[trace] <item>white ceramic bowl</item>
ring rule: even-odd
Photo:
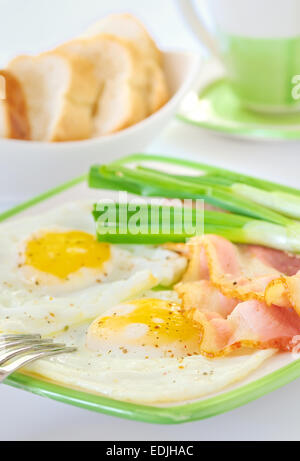
[[[0,140],[0,200],[9,201],[23,200],[87,172],[92,164],[109,162],[121,156],[142,151],[160,132],[175,114],[179,104],[184,96],[191,88],[196,80],[200,65],[200,60],[197,55],[187,52],[165,52],[165,70],[172,97],[164,107],[152,116],[137,124],[116,134],[100,138],[83,141],[60,143],[45,143],[28,141]]]

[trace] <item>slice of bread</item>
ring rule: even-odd
[[[93,67],[88,60],[78,57],[72,57],[59,53],[50,52],[35,57],[27,56],[19,56],[9,64],[8,69],[21,83],[26,99],[31,132],[31,139],[37,141],[60,142],[86,139],[91,136],[93,124],[92,117],[93,107],[98,95],[98,83],[95,76]]]
[[[142,23],[136,18],[133,15],[124,13],[125,14],[113,14],[108,16],[89,27],[84,36],[91,37],[100,34],[109,34],[133,42],[140,50],[141,54],[150,58],[150,57],[160,65],[162,65],[162,54]]]
[[[0,100],[0,138],[7,138],[23,140],[30,140],[30,127],[28,119],[27,108],[24,94],[20,83],[11,73],[5,70],[0,70],[0,75],[4,84],[3,99]]]
[[[163,55],[141,22],[133,16],[129,14],[112,14],[91,26],[83,36],[90,37],[100,33],[110,34],[127,41],[133,47],[138,55],[139,63],[144,66],[142,73],[147,74],[148,81],[146,94],[148,109],[148,116],[161,108],[169,100],[169,92],[165,74],[163,70]]]
[[[73,40],[58,48],[58,50],[73,56],[81,56],[88,60],[93,64],[100,89],[98,102],[95,108],[94,117],[94,136],[108,135],[117,132],[138,122],[148,116],[149,110],[145,94],[147,86],[147,76],[133,47],[128,43],[116,37],[104,34],[90,38]]]
[[[152,61],[147,61],[145,64],[148,70],[149,74],[149,89],[148,93],[150,114],[152,114],[157,111],[167,103],[170,97],[169,89],[164,71],[156,62]]]

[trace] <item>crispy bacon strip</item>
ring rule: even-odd
[[[223,238],[213,235],[208,235],[201,238],[192,239],[188,245],[190,262],[182,282],[176,286],[176,290],[181,298],[184,311],[201,325],[203,330],[202,353],[210,358],[227,354],[238,348],[244,347],[257,349],[274,348],[289,350],[297,343],[300,330],[300,258],[286,253],[257,246],[235,245]]]
[[[291,351],[295,345],[300,343],[300,317],[292,310],[274,306],[271,309],[264,304],[254,300],[239,304],[227,319],[216,313],[206,312],[196,309],[190,311],[189,316],[202,326],[202,331],[201,354],[211,358],[219,357],[229,354],[238,349],[245,348],[266,349],[273,348],[285,351]]]
[[[253,299],[263,302],[265,301],[265,293],[271,282],[286,275],[293,275],[300,271],[300,258],[281,251],[269,249],[261,247],[244,245],[235,245],[223,238],[213,235],[208,235],[204,237],[192,239],[188,244],[189,248],[190,262],[186,273],[182,282],[191,282],[201,280],[210,280],[214,286],[218,288],[225,296],[236,298],[242,301]]]
[[[187,311],[192,308],[196,308],[199,310],[207,312],[215,312],[225,318],[232,313],[233,309],[237,306],[239,302],[237,299],[224,296],[209,280],[201,280],[199,281],[177,284],[176,290],[182,300],[183,309]]]
[[[285,277],[283,276],[279,278],[274,280],[267,286],[265,294],[265,300],[267,305],[271,306],[275,303],[282,307],[290,308],[294,309],[297,314],[300,315],[300,272],[294,276],[290,277]]]

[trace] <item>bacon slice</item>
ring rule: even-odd
[[[188,268],[182,280],[188,282],[196,281],[201,280],[209,280],[209,270],[205,250],[202,243],[202,239],[198,238],[190,240],[189,244],[177,243],[173,243],[165,244],[164,248],[177,253],[185,257],[189,260]]]
[[[290,351],[298,344],[300,344],[300,318],[294,311],[275,306],[271,308],[255,300],[241,303],[235,308],[230,316],[226,319],[217,313],[205,312],[195,309],[190,311],[189,316],[202,326],[202,331],[201,354],[211,358],[223,356],[233,352],[238,349],[245,348],[266,349],[273,348],[286,351]]]
[[[220,315],[225,319],[239,303],[237,299],[224,296],[209,280],[201,280],[199,281],[183,283],[177,285],[176,290],[182,300],[182,307],[187,311],[192,308],[196,308],[201,311],[218,313]]]
[[[285,274],[288,276],[293,276],[297,274],[300,270],[300,256],[287,253],[282,251],[264,247],[260,246],[256,246],[248,246],[249,250],[253,255],[253,256],[258,258],[267,265],[274,268],[280,272]]]
[[[300,258],[281,251],[274,250],[256,246],[242,245],[235,245],[221,237],[213,235],[208,235],[204,237],[192,239],[189,243],[190,253],[190,261],[188,269],[184,277],[183,282],[190,282],[204,279],[208,279],[226,296],[236,298],[243,301],[254,299],[263,302],[265,301],[265,291],[271,282],[285,275],[296,274],[300,269]]]
[[[202,345],[202,353],[207,356],[214,357],[227,354],[240,347],[263,349],[272,348],[288,351],[297,344],[300,331],[300,258],[286,253],[257,246],[235,245],[223,238],[213,235],[209,235],[193,239],[188,243],[190,263],[182,282],[175,287],[182,300],[183,310],[197,322],[201,324],[203,332]]]
[[[274,280],[267,286],[265,294],[265,300],[267,305],[271,306],[275,303],[282,307],[290,308],[294,309],[297,314],[300,315],[300,271],[295,276],[289,277],[285,277],[283,276],[279,278]]]

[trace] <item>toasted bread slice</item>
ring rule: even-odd
[[[148,116],[161,108],[169,100],[169,92],[167,83],[163,68],[163,57],[161,52],[157,47],[155,43],[141,22],[133,16],[129,14],[112,14],[91,26],[84,35],[87,37],[102,33],[113,35],[127,41],[135,50],[138,55],[140,66],[144,65],[143,72],[147,74],[148,81],[147,86],[147,94]]]
[[[93,107],[98,95],[98,83],[95,76],[93,67],[88,60],[78,57],[72,57],[59,53],[44,53],[36,57],[26,56],[21,56],[13,60],[8,67],[9,71],[20,81],[25,95],[28,111],[32,140],[54,142],[81,140],[91,137],[93,124],[92,117]]]
[[[129,41],[134,43],[136,47],[138,47],[144,56],[150,57],[160,65],[162,65],[162,54],[142,23],[136,18],[133,15],[124,13],[125,14],[112,14],[92,25],[89,28],[84,35],[88,37],[94,36],[100,34],[109,34]]]
[[[91,38],[74,40],[61,46],[58,50],[68,53],[72,56],[81,56],[90,61],[94,67],[100,90],[98,102],[95,108],[94,117],[94,136],[98,136],[110,134],[117,132],[145,118],[150,113],[144,95],[147,85],[146,75],[132,46],[119,38],[103,34],[99,35]]]
[[[23,140],[30,140],[30,129],[25,98],[21,85],[17,79],[9,72],[1,69],[0,75],[4,84],[4,90],[3,99],[0,100],[0,137]]]
[[[155,61],[149,61],[145,64],[149,70],[149,93],[148,91],[149,105],[150,113],[152,114],[156,112],[168,102],[170,95],[168,86],[166,76],[163,70]]]

